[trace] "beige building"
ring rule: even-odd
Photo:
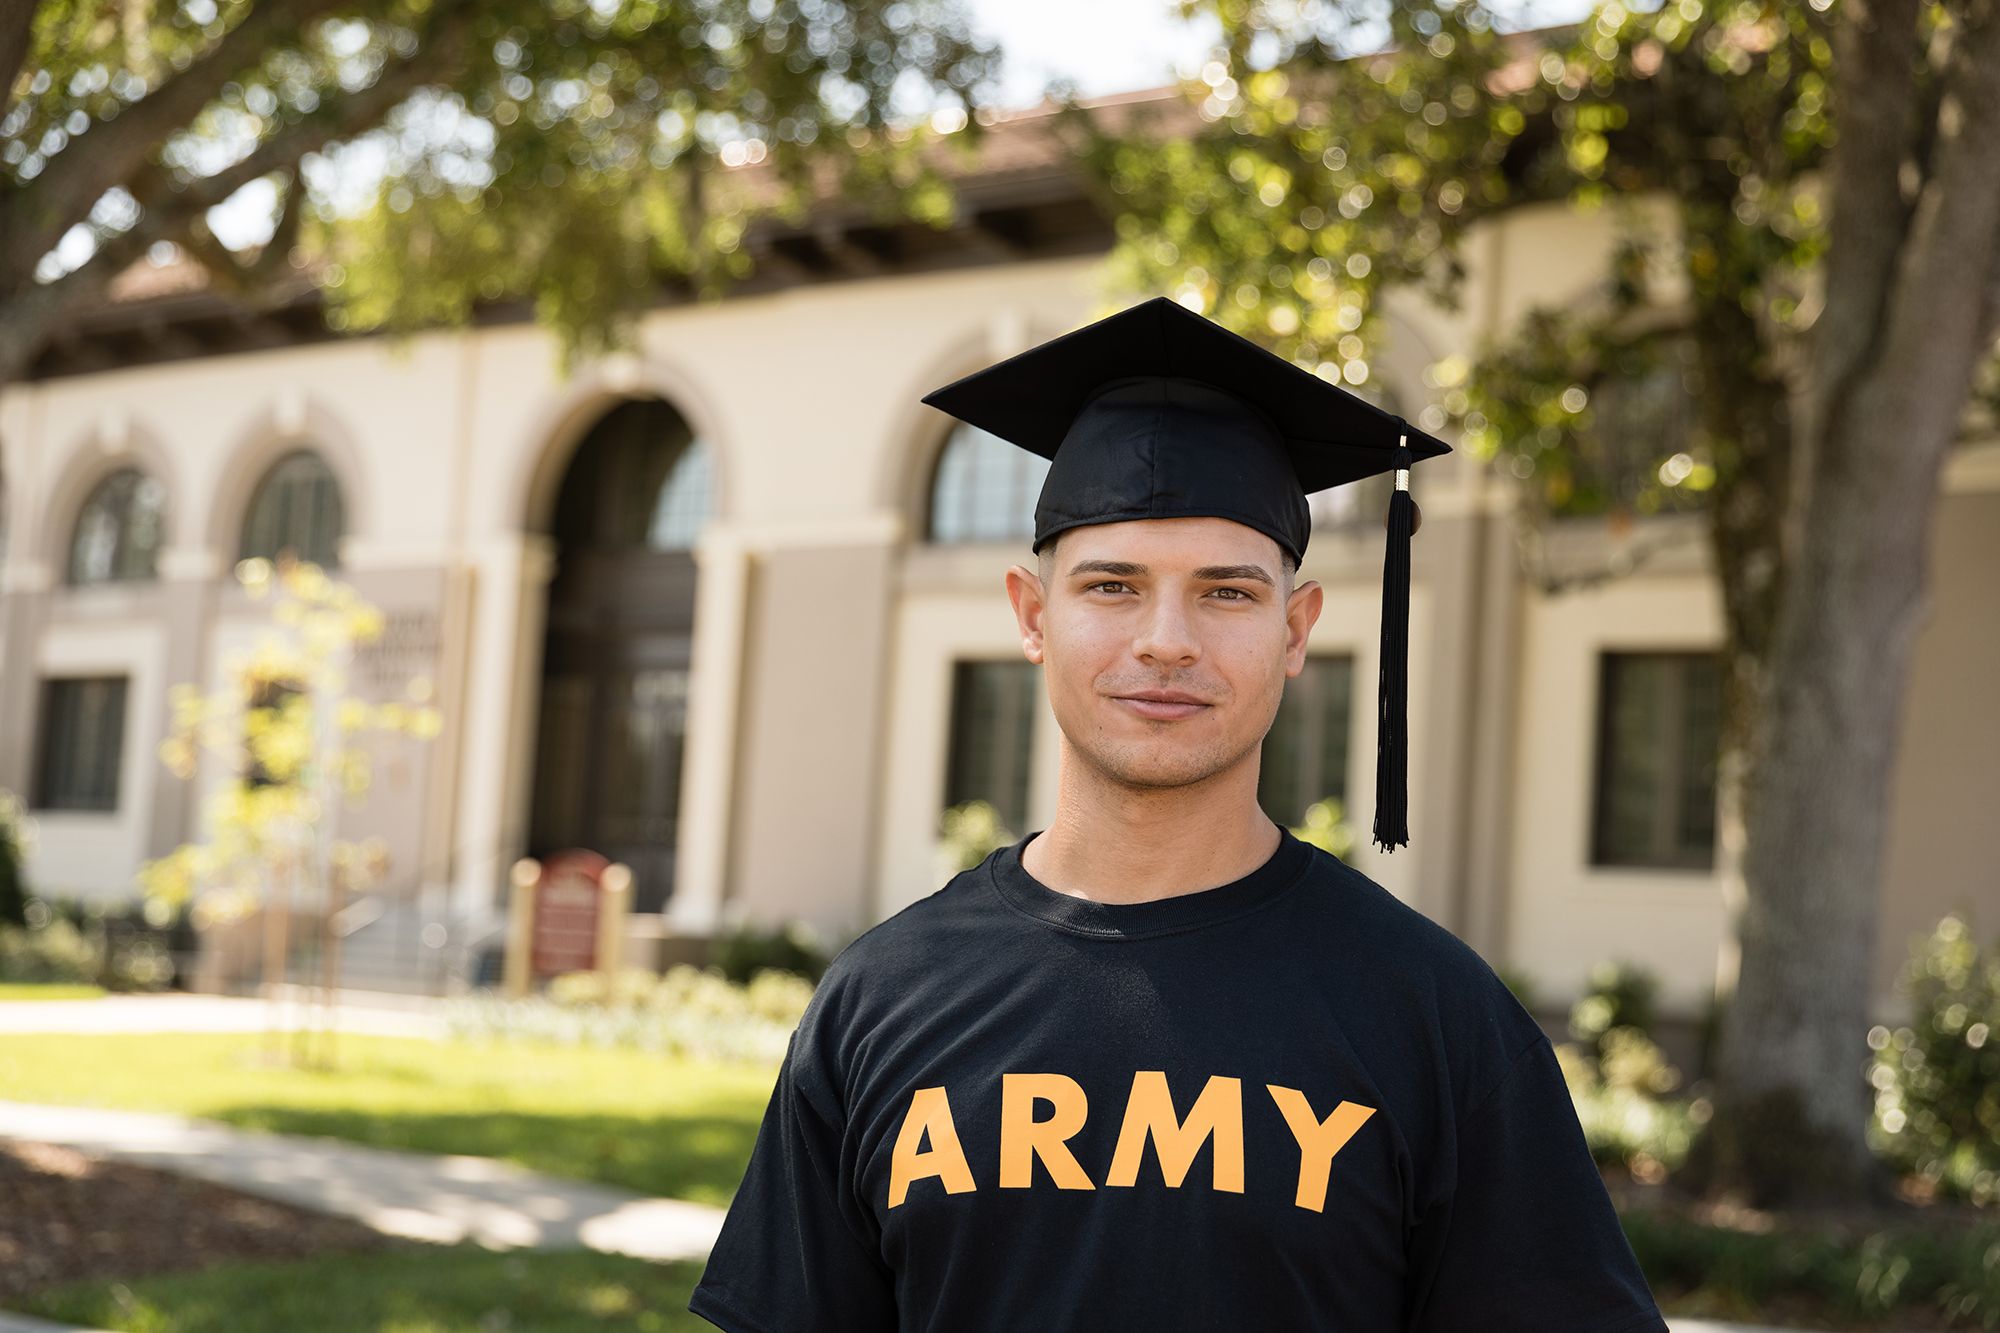
[[[803,917],[842,937],[940,886],[939,812],[974,795],[992,800],[1017,832],[1046,825],[1057,785],[1057,732],[1001,588],[1004,569],[1025,562],[1040,464],[919,404],[924,391],[1098,314],[1097,265],[1111,232],[1026,116],[998,127],[986,169],[963,182],[966,222],[945,234],[831,216],[758,241],[765,275],[719,304],[661,304],[644,319],[642,349],[558,376],[552,339],[516,312],[395,343],[323,333],[310,295],[254,313],[175,266],[129,273],[120,296],[47,350],[30,378],[1,391],[0,784],[28,797],[37,823],[30,882],[45,894],[128,898],[136,866],[198,833],[201,793],[222,778],[214,764],[185,784],[157,759],[173,683],[217,685],[265,616],[230,577],[238,558],[287,546],[326,561],[389,614],[389,636],[356,665],[359,687],[387,695],[422,676],[447,718],[443,737],[385,750],[371,797],[340,821],[389,839],[392,870],[354,943],[355,957],[427,985],[463,978],[499,923],[508,866],[521,854],[588,845],[635,866],[640,935],[700,936],[734,920]],[[1661,973],[1669,1006],[1692,1013],[1709,993],[1726,930],[1711,773],[1718,599],[1700,531],[1619,579],[1552,596],[1521,572],[1510,484],[1461,452],[1416,469],[1409,848],[1381,856],[1368,845],[1383,497],[1365,486],[1321,494],[1304,574],[1327,588],[1309,672],[1289,685],[1259,796],[1290,824],[1320,795],[1342,796],[1358,833],[1352,863],[1560,1002],[1602,958],[1640,959]],[[1875,991],[1884,1004],[1908,934],[1958,904],[2000,929],[2000,878],[1976,833],[1999,787],[2000,442],[1961,447],[1947,471],[1894,791]],[[1591,285],[1613,240],[1610,219],[1546,205],[1513,212],[1474,236],[1462,311],[1397,300],[1374,381],[1409,416],[1425,408],[1427,366]],[[1614,564],[1665,529],[1661,519],[1620,538],[1585,520],[1552,535],[1551,560]]]

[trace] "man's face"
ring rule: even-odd
[[[1029,659],[1043,664],[1052,709],[1065,736],[1086,761],[1114,780],[1136,787],[1176,787],[1204,780],[1245,760],[1256,751],[1274,718],[1286,679],[1302,671],[1307,635],[1320,610],[1322,589],[1311,581],[1286,593],[1280,547],[1273,539],[1243,524],[1213,516],[1091,524],[1061,533],[1048,581],[1018,565],[1008,571],[1007,582]],[[1190,702],[1147,700],[1156,691],[1184,695]]]

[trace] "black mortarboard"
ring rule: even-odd
[[[1377,802],[1374,839],[1385,851],[1407,843],[1406,754],[1409,540],[1417,519],[1407,483],[1412,462],[1450,452],[1448,445],[1340,386],[1316,376],[1166,297],[1155,297],[932,390],[921,401],[1051,461],[1035,511],[1034,552],[1057,533],[1081,525],[1149,518],[1212,516],[1230,518],[1265,533],[1301,559],[1311,531],[1306,494],[1395,469],[1398,474],[1389,512],[1379,687]]]

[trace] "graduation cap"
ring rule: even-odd
[[[1448,445],[1342,387],[1320,378],[1166,297],[1155,297],[932,390],[921,401],[1052,462],[1036,504],[1033,552],[1070,527],[1137,519],[1197,516],[1224,516],[1263,532],[1301,560],[1311,531],[1307,494],[1392,470],[1397,474],[1388,517],[1379,677],[1377,802],[1373,840],[1386,851],[1407,843],[1407,675],[1409,544],[1417,519],[1408,479],[1414,461],[1449,453]]]

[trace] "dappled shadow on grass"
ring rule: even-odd
[[[756,1138],[757,1120],[740,1115],[680,1113],[651,1116],[601,1113],[542,1113],[503,1109],[479,1114],[399,1110],[389,1114],[276,1105],[242,1105],[216,1109],[209,1117],[241,1129],[330,1138],[371,1146],[429,1153],[499,1158],[536,1171],[605,1184],[646,1195],[726,1206],[741,1180]]]
[[[399,1333],[486,1333],[497,1328],[541,1333],[676,1333],[713,1328],[683,1309],[703,1266],[698,1260],[664,1264],[584,1251],[495,1253],[470,1246],[416,1247],[392,1253],[222,1267],[198,1273],[62,1289],[36,1298],[29,1313],[126,1333],[354,1333],[390,1328]]]

